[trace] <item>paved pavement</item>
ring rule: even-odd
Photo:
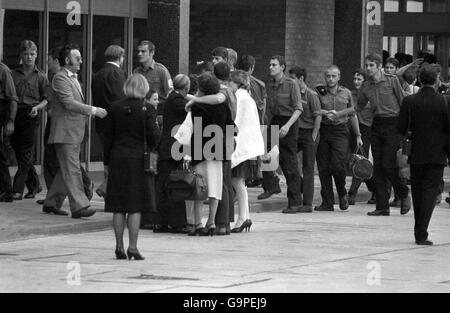
[[[12,205],[0,204],[0,292],[136,292],[173,293],[322,292],[450,292],[450,264],[447,259],[450,254],[450,206],[444,202],[437,207],[430,228],[431,239],[437,244],[432,247],[418,247],[413,243],[413,215],[401,216],[398,209],[393,209],[390,217],[369,217],[365,214],[374,207],[365,203],[369,194],[363,189],[357,199],[358,203],[346,212],[339,211],[323,213],[284,215],[279,212],[286,205],[282,194],[262,202],[254,200],[260,189],[249,189],[253,224],[251,232],[223,237],[192,237],[170,234],[154,234],[149,231],[140,231],[139,247],[142,254],[146,256],[146,261],[115,261],[114,256],[114,235],[110,228],[110,215],[100,212],[93,219],[79,220],[42,214],[39,207],[32,201],[17,202]],[[101,199],[94,198],[94,207],[101,210]]]

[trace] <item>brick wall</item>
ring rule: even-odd
[[[294,64],[306,68],[309,74],[308,82],[310,87],[323,82],[323,70],[329,65],[333,64],[333,58],[334,48],[333,44],[334,40],[334,22],[335,0],[286,0],[286,51],[285,53],[288,65],[288,68]]]
[[[381,19],[381,25],[379,26],[370,26],[369,29],[369,38],[368,51],[371,52],[375,52],[381,55],[382,55],[383,42],[384,28],[384,15],[383,11],[384,5],[384,0],[377,0],[381,5],[382,10]]]
[[[155,60],[160,63],[164,64],[168,69],[173,78],[179,72],[179,30],[180,0],[149,0],[149,16],[148,20],[150,39],[156,46]]]
[[[210,52],[217,46],[223,46],[235,49],[240,54],[252,54],[256,59],[255,76],[265,80],[268,74],[268,64],[271,56],[277,54],[284,54],[285,48],[285,0],[199,0],[191,0],[190,39],[190,60],[191,70],[197,61],[204,60],[211,60]]]

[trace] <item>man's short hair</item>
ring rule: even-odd
[[[280,66],[284,66],[284,72],[286,69],[286,61],[284,57],[284,56],[279,55],[275,55],[271,57],[271,60],[278,60],[278,61],[280,65]]]
[[[399,61],[395,58],[389,57],[391,58],[386,59],[385,64],[385,66],[389,63],[393,65],[397,68],[399,68]]]
[[[73,50],[78,50],[79,48],[75,45],[65,45],[60,51],[58,59],[61,66],[65,66],[66,64],[66,58],[70,58],[72,49]]]
[[[138,46],[147,46],[149,51],[150,52],[154,52],[155,50],[155,46],[151,41],[147,40],[144,40],[140,42]]]
[[[294,75],[295,75],[296,78],[299,79],[302,77],[305,82],[307,77],[307,73],[306,69],[302,68],[298,66],[294,66],[289,70],[289,74]]]
[[[424,64],[420,69],[419,74],[419,78],[422,85],[433,85],[435,84],[437,80],[438,74],[435,67],[429,64]]]
[[[105,51],[105,57],[106,61],[114,61],[118,60],[122,57],[125,56],[125,49],[120,46],[116,45],[110,45]]]
[[[250,69],[254,67],[256,63],[256,61],[254,57],[250,55],[244,55],[240,57],[238,64],[238,68],[247,72],[251,70]]]
[[[365,58],[365,60],[372,62],[374,62],[379,66],[383,64],[383,60],[381,56],[379,54],[375,53],[369,53]]]
[[[213,73],[214,71],[214,64],[210,61],[199,61],[201,62],[197,62],[196,66],[194,68],[193,73],[197,75],[200,75],[204,73],[205,72],[209,72]]]
[[[220,89],[220,84],[218,80],[213,74],[209,73],[204,73],[198,77],[199,89],[204,95],[213,95],[219,93]]]
[[[220,80],[225,81],[229,81],[230,77],[230,69],[229,65],[225,62],[221,61],[223,62],[218,62],[214,67],[214,75]]]
[[[224,60],[228,60],[228,49],[224,47],[215,47],[211,53],[212,56],[219,56],[223,58]]]
[[[126,97],[128,98],[139,99],[145,99],[150,90],[150,88],[146,78],[141,74],[133,74],[128,78],[124,84],[123,91]]]
[[[339,73],[340,75],[341,73],[341,72],[340,68],[336,65],[332,65],[330,66],[325,70],[325,74],[329,71],[337,70]]]
[[[416,81],[417,77],[417,68],[415,68],[411,67],[407,69],[403,75],[404,80],[409,84],[411,85],[412,84]]]
[[[59,58],[60,53],[62,49],[62,47],[60,46],[56,46],[58,47],[55,47],[49,50],[48,56],[49,56],[54,60]]]
[[[365,81],[366,80],[369,78],[368,72],[363,69],[359,68],[355,70],[354,69],[353,75],[354,77],[357,73],[357,75],[361,75]]]
[[[21,42],[19,50],[20,54],[28,50],[33,50],[37,52],[38,50],[37,46],[33,41],[29,40],[25,40]]]

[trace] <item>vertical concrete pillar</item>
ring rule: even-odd
[[[3,41],[4,23],[4,13],[2,5],[2,0],[0,0],[0,61],[2,60],[3,56]]]
[[[190,29],[190,0],[180,0],[180,9],[179,42],[179,73],[188,74],[189,72],[189,43],[190,37],[189,39]]]

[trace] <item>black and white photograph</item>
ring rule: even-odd
[[[168,298],[151,298],[175,312],[277,312],[278,303],[293,301],[292,294],[353,293],[450,293],[450,0],[0,0],[0,293],[126,293],[165,294]]]

